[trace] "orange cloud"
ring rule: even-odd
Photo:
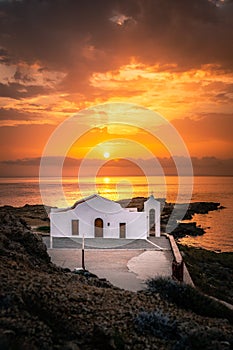
[[[0,115],[1,119],[0,144],[3,159],[40,156],[47,140],[54,128],[71,115],[87,107],[104,102],[118,101],[135,103],[158,112],[174,124],[185,140],[192,155],[200,157],[216,155],[223,158],[229,157],[232,149],[231,137],[232,133],[233,83],[233,48],[232,44],[233,24],[232,20],[233,8],[231,1],[199,1],[197,6],[195,1],[180,0],[178,7],[174,0],[160,1],[160,6],[154,1],[119,1],[113,0],[92,2],[91,9],[88,2],[61,1],[59,6],[53,1],[46,2],[34,1],[33,6],[27,1],[0,1],[0,11],[4,19],[1,24],[0,67]],[[105,143],[113,152],[115,147],[122,151],[127,144],[122,141],[114,144],[113,139],[126,138],[131,142],[141,141],[152,153],[167,156],[166,149],[141,130],[124,129],[120,132],[112,127],[105,130],[93,130],[78,141],[70,150],[70,156],[84,156],[97,143]],[[132,155],[134,148],[127,143]],[[100,157],[97,151],[96,157]]]
[[[88,152],[93,151],[91,156],[95,158],[99,158],[103,159],[105,152],[110,152],[111,157],[115,158],[122,157],[133,157],[138,144],[142,145],[143,149],[139,151],[138,157],[144,157],[147,151],[156,156],[165,157],[170,155],[165,145],[164,145],[152,134],[142,129],[122,124],[111,124],[101,128],[93,128],[79,138],[71,147],[67,154],[70,157],[76,157],[78,158],[86,156]]]
[[[130,64],[122,66],[117,70],[103,73],[94,72],[90,80],[90,85],[100,90],[100,94],[108,96],[108,101],[126,101],[139,104],[157,111],[170,120],[176,118],[180,118],[186,115],[192,117],[192,114],[218,112],[231,112],[233,100],[233,73],[226,74],[218,65],[204,65],[199,69],[192,69],[180,72],[177,65],[158,65],[150,66],[140,63],[136,63],[134,59]],[[216,101],[217,97],[222,93],[229,99],[224,101],[224,106]]]

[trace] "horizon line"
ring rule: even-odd
[[[208,174],[200,174],[194,175],[196,174],[190,175],[184,175],[170,174],[168,175],[123,175],[107,175],[95,176],[98,178],[104,178],[109,177],[113,178],[122,177],[124,178],[129,177],[170,177],[168,176],[177,177],[233,177],[233,173],[232,175],[222,174],[223,175]],[[34,175],[36,176],[0,176],[0,179],[7,178],[52,178],[58,178],[58,176],[39,176],[41,177]],[[78,176],[63,176],[60,178],[78,178]],[[80,176],[80,178],[93,178],[90,176]]]

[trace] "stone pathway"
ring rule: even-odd
[[[173,256],[169,247],[169,243],[166,237],[161,237],[156,239],[156,244],[165,249],[164,251],[155,248],[150,242],[143,240],[117,240],[103,239],[85,240],[85,268],[99,277],[108,279],[114,285],[121,288],[133,291],[137,291],[145,288],[145,279],[152,278],[158,276],[164,276],[171,277],[171,271]],[[81,239],[54,238],[53,249],[48,249],[48,252],[53,262],[57,265],[70,268],[72,270],[81,266]],[[49,248],[49,237],[43,239]]]
[[[111,239],[99,238],[89,239],[85,239],[85,268],[99,277],[108,279],[114,285],[121,288],[133,291],[137,291],[145,288],[145,279],[161,276],[166,277],[171,277],[172,273],[172,267],[173,255],[171,251],[171,247],[169,241],[164,235],[160,237],[151,237],[147,240]],[[49,237],[44,237],[43,240],[48,248],[48,252],[55,264],[63,267],[67,267],[72,270],[81,266],[81,258],[82,238],[71,238],[67,237],[61,238],[53,238],[53,249],[50,249],[50,241]],[[193,285],[192,281],[186,266],[184,266],[184,282]]]

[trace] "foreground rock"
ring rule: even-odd
[[[0,213],[2,213],[6,212],[11,213],[17,217],[25,220],[26,223],[30,226],[49,226],[50,222],[48,215],[50,211],[50,207],[42,205],[31,205],[27,204],[22,207],[16,207],[5,205],[7,206],[0,207]]]
[[[194,313],[180,309],[173,304],[165,301],[157,293],[142,292],[136,293],[124,291],[116,288],[90,274],[85,275],[75,274],[69,271],[59,268],[52,264],[40,237],[31,233],[26,223],[7,212],[1,211],[0,216],[0,250],[1,254],[0,267],[0,276],[1,280],[0,293],[1,318],[0,323],[0,349],[28,349],[32,350],[55,349],[73,350],[84,349],[139,349],[196,349],[196,341],[199,349],[204,349],[205,344],[209,344],[209,349],[230,349],[233,343],[231,336],[233,328],[227,320],[202,317]],[[166,323],[168,319],[176,320],[176,334],[174,338],[166,331],[174,321]],[[145,327],[145,316],[153,313],[152,325],[150,320],[150,328]],[[157,333],[154,323],[155,315],[157,324],[163,327]]]

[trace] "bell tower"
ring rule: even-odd
[[[144,204],[144,212],[146,213],[147,221],[147,234],[148,238],[150,236],[160,237],[160,202],[156,200],[152,194]]]

